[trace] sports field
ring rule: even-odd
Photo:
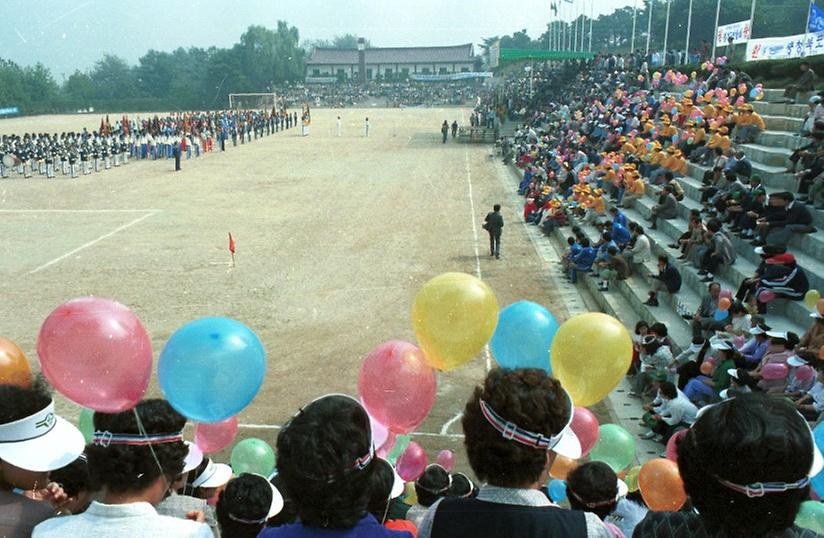
[[[274,443],[277,429],[303,403],[328,392],[356,393],[358,367],[365,353],[389,338],[414,341],[409,312],[416,290],[429,278],[450,270],[479,275],[493,287],[502,306],[523,298],[545,304],[561,321],[568,315],[539,269],[539,259],[522,226],[521,207],[506,203],[515,187],[507,170],[489,158],[489,145],[441,144],[439,128],[444,119],[466,124],[469,111],[454,109],[377,109],[313,110],[310,136],[303,137],[294,129],[183,163],[183,170],[175,174],[172,161],[143,161],[89,176],[0,180],[0,333],[18,343],[34,364],[38,326],[55,306],[74,297],[94,295],[116,299],[134,310],[152,336],[155,358],[171,333],[186,322],[204,316],[226,316],[240,320],[258,333],[268,352],[268,377],[257,399],[240,415],[241,437],[257,436]],[[438,376],[438,398],[417,439],[429,450],[459,447],[460,424],[455,420],[473,386],[482,379],[491,359],[482,356],[461,369]],[[99,125],[99,116],[44,116],[0,121],[0,133],[73,130]],[[505,221],[501,261],[489,258],[487,237],[481,225],[484,216],[496,202],[503,202]],[[227,232],[232,232],[237,244],[237,266],[228,268]],[[78,407],[61,401],[60,411],[74,418]],[[343,118],[343,136],[335,137],[335,116]],[[364,137],[363,120],[370,116],[370,137]]]

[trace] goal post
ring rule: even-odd
[[[229,109],[241,109],[270,110],[277,105],[277,93],[229,93]]]

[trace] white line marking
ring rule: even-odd
[[[121,226],[93,240],[88,242],[83,245],[44,264],[29,272],[28,274],[35,274],[87,248],[132,226],[137,224],[157,213],[148,213]]]
[[[157,209],[0,209],[0,213],[145,213],[147,212],[156,213],[161,211]]]
[[[447,435],[450,427],[464,415],[460,412],[446,422],[442,427],[440,431],[440,435]]]

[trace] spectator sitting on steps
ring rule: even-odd
[[[650,275],[653,280],[652,285],[652,289],[649,293],[649,298],[644,304],[648,306],[659,306],[657,295],[658,292],[665,291],[671,294],[675,294],[680,290],[682,283],[681,275],[676,267],[670,264],[666,255],[658,255],[658,269],[659,271],[657,275]]]

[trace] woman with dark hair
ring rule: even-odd
[[[410,533],[387,530],[368,512],[375,462],[369,418],[365,410],[357,400],[345,395],[328,395],[313,401],[298,412],[282,429],[277,439],[278,473],[298,514],[298,522],[264,530],[260,533],[261,538],[304,537],[327,535],[333,530],[336,537],[403,537],[410,538]]]
[[[182,439],[182,429],[187,421],[164,400],[150,399],[141,402],[132,410],[111,414],[98,412],[94,414],[94,442],[86,448],[92,488],[100,492],[99,501],[94,501],[83,514],[64,517],[43,522],[35,528],[33,535],[38,538],[76,536],[119,537],[131,536],[160,537],[168,536],[206,538],[212,537],[212,532],[208,526],[200,522],[159,515],[153,507],[163,500],[169,487],[182,471],[188,450]],[[204,514],[192,513],[191,518],[202,520]]]
[[[649,388],[651,381],[651,376],[656,372],[666,372],[668,367],[673,360],[671,349],[655,336],[649,333],[641,342],[640,355],[640,368],[634,383],[634,389],[628,394],[633,397],[642,397]]]
[[[744,537],[759,538],[775,537],[794,538],[814,538],[822,535],[794,526],[794,521],[802,502],[809,499],[809,480],[824,467],[824,461],[815,445],[812,434],[803,417],[784,399],[755,393],[739,395],[720,404],[707,407],[690,430],[678,443],[678,465],[686,492],[696,511],[668,512],[650,512],[633,533],[636,538],[666,538],[679,536],[705,536],[709,538]]]
[[[429,507],[439,499],[447,495],[451,484],[451,476],[440,464],[431,464],[426,467],[423,474],[414,482],[417,499],[417,503],[411,507],[406,517],[417,526],[419,526]]]
[[[84,442],[82,434],[72,425],[54,413],[54,403],[45,384],[38,380],[32,387],[24,388],[16,385],[0,384],[0,536],[16,538],[30,536],[35,525],[55,515],[55,505],[61,505],[67,500],[64,492],[50,480],[50,473],[75,461],[83,451]]]
[[[730,371],[734,371],[736,367],[736,361],[740,361],[740,356],[733,343],[727,340],[712,341],[712,350],[716,360],[715,365],[710,367],[710,372],[699,375],[688,382],[683,391],[687,398],[699,406],[716,400],[720,398],[719,394],[730,386]],[[709,362],[702,362],[702,367],[709,364]]]
[[[227,538],[253,538],[257,537],[267,520],[278,514],[283,507],[284,501],[279,491],[262,476],[248,473],[243,473],[228,482],[225,489],[220,493],[216,507],[216,513],[220,528],[221,535]]]
[[[484,485],[474,499],[447,497],[436,502],[429,510],[419,528],[420,538],[479,538],[508,536],[527,537],[562,536],[571,538],[598,537],[609,538],[611,534],[597,516],[577,511],[566,511],[552,504],[541,490],[558,455],[576,459],[581,455],[580,443],[570,427],[574,409],[571,399],[559,382],[540,369],[498,369],[489,372],[483,387],[477,387],[466,405],[462,420],[465,447],[471,467]]]

